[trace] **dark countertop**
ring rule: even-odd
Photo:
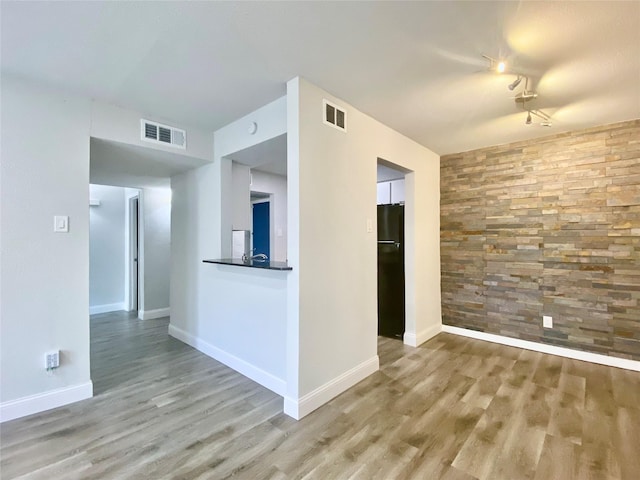
[[[292,270],[292,267],[288,266],[286,262],[264,261],[250,260],[244,263],[241,259],[231,258],[226,258],[222,259],[206,259],[202,261],[205,263],[210,263],[215,264],[236,266],[269,270],[288,271]]]

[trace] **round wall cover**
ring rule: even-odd
[[[248,133],[252,135],[256,133],[258,127],[256,122],[251,122],[251,123],[248,128]]]

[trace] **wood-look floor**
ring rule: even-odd
[[[512,479],[640,479],[640,374],[441,333],[416,350],[391,339],[379,339],[381,370],[298,423],[282,413],[282,398],[167,335],[168,319],[140,321],[120,313],[94,316],[91,320],[93,399],[3,424],[1,428],[1,479],[13,479],[251,479]]]

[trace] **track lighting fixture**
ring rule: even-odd
[[[529,83],[535,83],[527,75],[513,71],[513,69],[507,67],[506,62],[485,55],[481,55],[489,61],[488,71],[498,73],[508,73],[516,76],[515,80],[508,84],[508,90],[513,91],[524,81],[524,88],[512,97],[516,104],[522,107],[527,113],[525,125],[533,125],[533,117],[536,117],[536,124],[540,120],[540,125],[546,127],[552,127],[551,117],[542,111],[533,108],[538,95],[536,91],[529,88]]]
[[[521,82],[523,78],[521,75],[518,75],[516,79],[512,83],[508,85],[509,90],[513,91]]]
[[[547,114],[541,110],[527,110],[527,116],[525,124],[527,125],[531,125],[534,116],[541,120],[539,125],[545,127],[551,127],[552,125],[551,117]]]
[[[486,55],[482,55],[485,59],[489,60],[489,65],[488,70],[493,71],[497,73],[504,73],[507,69],[507,65],[505,61],[501,60],[497,60],[493,58]]]

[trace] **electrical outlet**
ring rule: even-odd
[[[546,328],[553,328],[553,318],[550,316],[543,315],[543,327]]]
[[[46,354],[45,355],[45,367],[47,370],[51,370],[59,367],[59,351],[53,351],[55,352],[50,352]]]

